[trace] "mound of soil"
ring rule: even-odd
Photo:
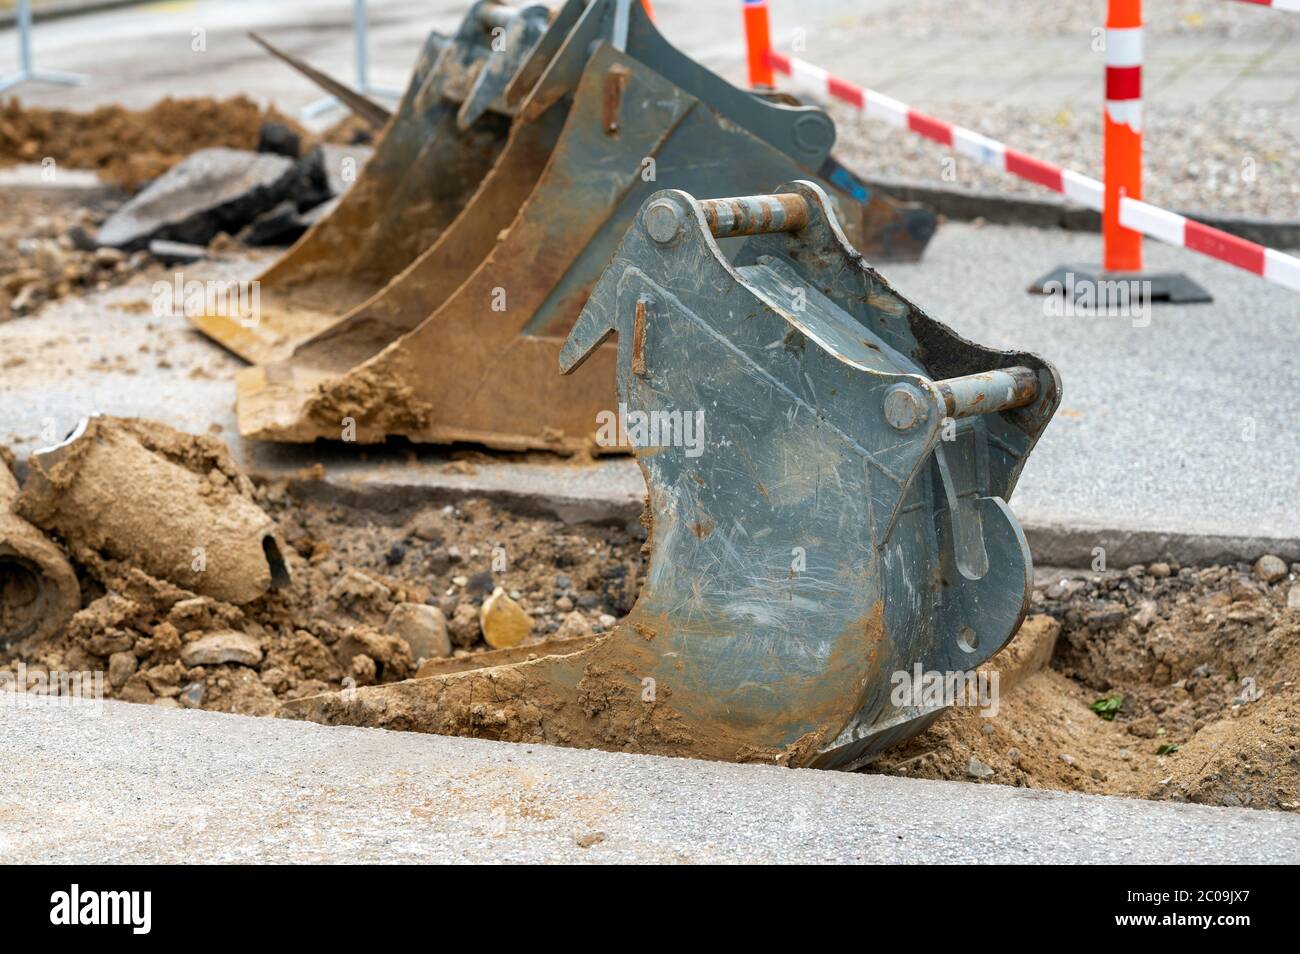
[[[304,142],[314,139],[291,119],[271,108],[264,108],[243,95],[223,100],[208,98],[164,99],[148,109],[137,111],[117,106],[103,106],[87,112],[23,107],[16,98],[0,103],[0,164],[39,163],[48,156],[66,168],[96,170],[103,180],[132,191],[158,176],[196,149],[221,146],[250,150],[256,149],[260,127],[270,119],[296,130]]]
[[[998,714],[988,719],[973,709],[955,710],[924,735],[889,753],[871,770],[893,774],[1275,809],[1300,809],[1300,598],[1297,568],[1272,585],[1259,580],[1248,567],[1177,568],[1162,564],[1100,574],[1060,575],[1039,580],[1034,607],[1059,619],[1062,628],[1051,667],[1004,696]]]
[[[26,663],[29,676],[41,670],[107,671],[106,697],[258,715],[276,714],[281,701],[343,687],[346,676],[359,685],[396,681],[414,675],[418,661],[406,643],[384,629],[398,604],[421,603],[436,606],[444,614],[456,657],[487,651],[479,623],[479,607],[497,586],[505,589],[535,621],[525,647],[557,634],[568,637],[606,630],[629,609],[639,588],[641,542],[636,528],[568,527],[558,521],[512,515],[481,499],[381,515],[292,496],[283,482],[255,486],[254,498],[275,521],[289,549],[285,557],[293,583],[242,607],[198,595],[150,576],[138,566],[78,550],[83,608],[60,634],[23,655],[0,656],[0,670]],[[183,648],[204,636],[233,631],[253,639],[264,656],[259,662],[187,666],[182,662]]]

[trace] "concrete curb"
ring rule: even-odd
[[[1036,563],[1046,566],[1079,567],[1092,566],[1098,548],[1104,549],[1106,565],[1111,568],[1121,568],[1135,564],[1164,560],[1187,565],[1229,564],[1239,562],[1254,562],[1259,556],[1271,553],[1288,562],[1300,562],[1300,539],[1187,532],[1164,532],[1138,529],[1068,526],[1053,523],[1031,524],[1024,529]]]
[[[941,184],[928,180],[880,177],[863,179],[867,184],[898,200],[919,202],[938,213],[959,221],[980,218],[993,223],[1058,228],[1075,231],[1100,232],[1101,214],[1054,196],[1035,197],[1008,196],[988,191]],[[1277,220],[1246,216],[1226,216],[1210,212],[1192,210],[1179,213],[1195,220],[1257,243],[1280,249],[1300,248],[1300,220]]]

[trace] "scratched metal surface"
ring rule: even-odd
[[[681,447],[638,448],[653,508],[652,556],[643,591],[627,625],[653,627],[661,659],[655,677],[675,685],[672,706],[768,731],[770,744],[790,746],[811,734],[820,739],[813,765],[849,765],[927,726],[936,713],[891,704],[889,675],[898,670],[972,670],[1006,644],[1026,609],[1032,574],[1027,545],[1006,504],[1020,467],[1059,401],[1059,383],[1051,366],[1030,355],[990,351],[958,338],[895,293],[844,240],[818,187],[794,182],[774,191],[802,193],[814,216],[804,230],[752,236],[730,266],[693,200],[682,192],[658,193],[681,208],[686,223],[668,243],[651,238],[642,213],[594,292],[561,357],[571,368],[612,332],[618,332],[618,393],[630,412],[705,414],[705,442],[698,457]],[[962,419],[950,440],[942,440],[944,410],[937,380],[1019,364],[1037,371],[1039,396],[1028,408]],[[901,382],[912,385],[931,402],[924,421],[903,434],[884,421],[884,396]]]
[[[646,197],[666,185],[704,196],[763,190],[773,182],[805,176],[826,163],[835,137],[834,125],[822,110],[762,98],[725,82],[667,44],[638,7],[632,10],[623,51],[616,47],[615,0],[598,0],[583,11],[523,107],[510,142],[465,209],[429,250],[377,295],[300,345],[288,361],[240,380],[240,434],[261,439],[302,441],[335,434],[338,416],[318,400],[320,393],[368,393],[367,381],[391,381],[394,393],[407,390],[425,412],[398,417],[387,400],[355,412],[358,441],[372,443],[397,434],[423,441],[473,440],[499,447],[583,448],[590,440],[595,411],[608,406],[613,394],[613,372],[562,381],[551,374],[557,349]],[[869,218],[877,245],[905,246],[909,220],[837,192],[839,205],[862,229]],[[497,377],[500,355],[508,351],[517,370],[508,401],[501,401]],[[509,290],[509,311],[482,319],[496,288]],[[455,376],[427,373],[433,361],[456,370]],[[520,182],[536,182],[520,199]]]

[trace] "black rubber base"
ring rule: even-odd
[[[1101,298],[1096,286],[1098,282],[1117,284],[1139,282],[1149,287],[1149,300],[1153,302],[1188,303],[1208,303],[1213,301],[1211,294],[1188,277],[1180,273],[1133,272],[1104,272],[1096,265],[1062,265],[1031,284],[1029,291],[1034,293],[1068,295],[1072,293],[1076,301],[1091,294],[1095,302]]]

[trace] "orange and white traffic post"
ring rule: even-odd
[[[774,84],[773,68],[769,56],[771,46],[769,12],[766,0],[744,0],[743,5],[744,24],[746,39],[749,84],[753,88],[772,88]]]
[[[1143,30],[1141,0],[1109,0],[1105,37],[1105,97],[1103,123],[1104,151],[1103,270],[1107,272],[1139,272],[1142,268],[1142,234],[1120,225],[1121,197],[1142,200],[1142,139],[1143,107],[1141,93]]]

